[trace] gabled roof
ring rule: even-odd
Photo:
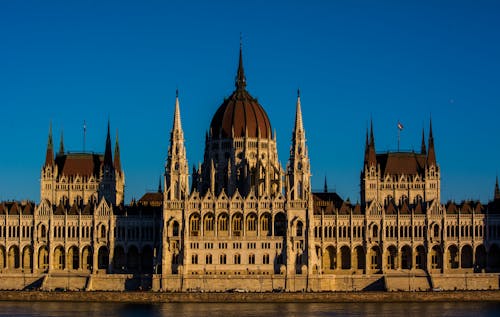
[[[426,154],[420,154],[413,152],[387,152],[389,153],[377,154],[377,161],[380,165],[382,173],[382,175],[414,175],[423,174],[425,170],[426,158]]]
[[[71,153],[63,155],[58,155],[56,158],[56,165],[58,166],[59,174],[67,176],[75,176],[77,175],[85,177],[95,176],[98,177],[100,173],[100,168],[103,162],[103,156],[99,154],[89,153]]]

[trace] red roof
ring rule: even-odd
[[[60,175],[70,176],[74,176],[78,175],[80,176],[89,177],[93,175],[98,176],[100,172],[100,168],[103,161],[103,156],[98,154],[88,153],[71,153],[64,155],[58,155],[56,158],[56,163],[58,167]]]

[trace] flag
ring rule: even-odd
[[[398,122],[397,126],[399,130],[403,130],[403,126],[398,120]]]

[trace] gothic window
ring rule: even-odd
[[[434,225],[434,230],[433,228],[434,232],[434,238],[439,238],[439,227],[436,223],[436,225]]]
[[[218,221],[218,231],[227,231],[228,229],[228,215],[224,213],[225,214],[220,215]]]
[[[255,256],[254,254],[250,254],[249,257],[249,262],[247,263],[251,264],[255,264]]]
[[[207,231],[213,231],[214,229],[214,218],[213,214],[208,214],[205,216],[204,227],[205,225],[204,230]]]
[[[379,226],[375,225],[373,227],[373,238],[378,238],[378,227]]]
[[[179,236],[179,223],[176,221],[174,221],[173,224],[173,236]]]
[[[206,264],[212,264],[212,256],[211,254],[207,254],[206,257]]]
[[[241,214],[237,214],[233,216],[232,225],[232,232],[233,236],[241,236],[242,234],[242,218]]]
[[[264,254],[263,257],[263,264],[269,264],[269,254]]]
[[[241,264],[241,256],[239,254],[235,254],[234,257],[234,264]]]
[[[301,237],[303,234],[303,223],[300,221],[297,222],[296,232],[296,236]]]
[[[101,227],[101,238],[104,238],[102,239],[106,238],[106,228],[103,224]]]
[[[197,236],[199,235],[200,225],[200,216],[197,214],[195,214],[191,216],[190,221],[190,235],[193,236]]]
[[[262,235],[266,235],[269,236],[272,234],[270,225],[271,221],[271,216],[268,214],[264,214],[261,218],[261,227]]]
[[[255,231],[257,226],[257,216],[256,218],[255,214],[250,214],[247,218],[247,230],[250,231]]]
[[[219,262],[221,264],[226,264],[226,261],[227,259],[225,254],[221,254],[223,255],[220,255]]]
[[[192,264],[198,264],[198,255],[196,254],[192,254],[191,261]]]

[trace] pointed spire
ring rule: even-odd
[[[434,143],[432,127],[432,117],[430,120],[429,138],[428,143],[428,147],[427,164],[428,166],[435,165],[436,165],[436,156],[434,147]]]
[[[120,150],[119,145],[118,128],[116,132],[116,137],[114,153],[114,166],[115,170],[119,172],[122,170],[121,165]]]
[[[424,129],[422,129],[422,137],[421,150],[421,154],[426,154],[426,147],[425,138]]]
[[[374,120],[370,119],[370,145],[375,146],[374,139],[373,125],[373,121]]]
[[[301,108],[300,93],[300,89],[298,89],[297,92],[296,114],[295,122],[294,133],[296,133],[299,131],[303,131],[303,125]]]
[[[500,198],[500,191],[498,179],[498,174],[496,177],[496,181],[494,195],[494,200],[499,200]]]
[[[368,150],[366,155],[367,157],[367,162],[371,165],[376,165],[376,156],[375,145],[374,136],[373,121],[371,118],[370,123],[370,138],[368,146]]]
[[[158,193],[162,193],[162,175],[159,176],[158,192]]]
[[[112,166],[113,165],[112,158],[111,146],[110,127],[110,123],[108,118],[107,133],[106,142],[105,146],[104,161],[104,165],[108,166]]]
[[[46,157],[44,166],[53,166],[54,164],[54,154],[53,147],[52,128],[52,123],[50,123],[49,130],[48,140],[46,153]]]
[[[64,155],[64,143],[63,136],[63,132],[61,129],[61,134],[60,143],[59,150],[58,154],[60,155]]]
[[[172,131],[176,131],[182,130],[181,118],[180,114],[179,95],[178,89],[176,89],[176,94],[175,105],[174,116],[173,127]]]
[[[324,183],[324,193],[328,193],[328,191],[327,178],[325,174]]]
[[[242,38],[240,33],[240,43],[239,58],[239,62],[236,79],[236,83],[235,84],[238,90],[242,89],[241,90],[245,89],[246,85],[246,79],[244,73],[243,63],[242,50]]]

